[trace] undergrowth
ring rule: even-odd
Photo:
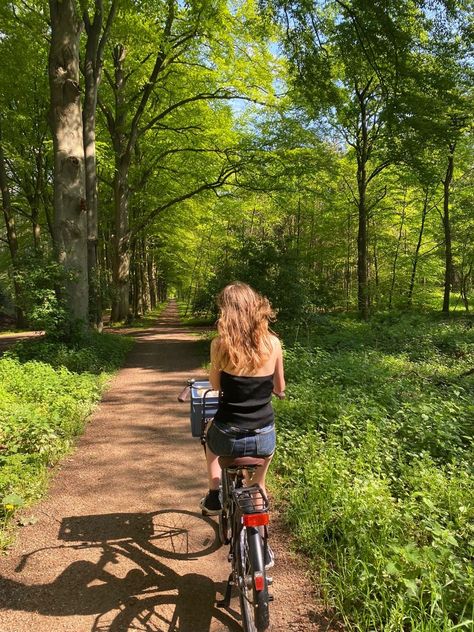
[[[346,317],[320,316],[313,323],[305,346],[296,344],[286,349],[287,400],[276,404],[279,442],[275,460],[274,480],[290,526],[295,531],[300,549],[309,555],[327,598],[339,610],[349,629],[360,630],[439,632],[474,629],[474,487],[473,483],[474,365],[474,331],[472,320],[441,321],[428,315],[380,316],[367,324]]]
[[[215,324],[216,316],[207,312],[198,313],[194,311],[192,306],[188,305],[187,301],[183,300],[177,300],[176,302],[178,309],[180,320],[184,325],[195,326],[211,326]]]
[[[9,543],[13,516],[20,507],[40,497],[45,488],[49,469],[71,448],[75,436],[82,431],[86,419],[98,399],[109,377],[123,362],[125,355],[133,343],[130,338],[108,334],[90,334],[69,344],[44,339],[20,342],[0,358],[0,550]]]

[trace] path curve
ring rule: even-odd
[[[179,324],[176,305],[171,301],[154,328],[135,333],[136,343],[125,365],[106,392],[72,455],[65,459],[55,475],[47,498],[29,510],[26,517],[35,516],[37,523],[22,528],[9,555],[0,560],[0,632],[124,632],[128,630],[198,632],[239,632],[238,598],[233,599],[229,610],[219,611],[213,605],[222,596],[228,572],[225,547],[218,548],[216,522],[201,516],[196,506],[206,487],[204,460],[199,442],[190,435],[187,405],[179,405],[176,398],[188,376],[202,377],[203,346],[195,335]],[[277,556],[271,614],[273,631],[306,632],[328,629],[323,609],[316,606],[308,581],[294,556],[286,550],[285,535],[277,527],[271,540]]]

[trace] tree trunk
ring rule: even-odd
[[[150,294],[150,303],[151,309],[155,309],[157,305],[157,296],[156,283],[153,258],[148,251],[147,256],[147,267],[148,283]]]
[[[84,65],[85,91],[83,119],[85,163],[85,176],[88,228],[88,253],[89,295],[90,321],[93,326],[100,330],[102,329],[102,303],[100,281],[100,270],[98,252],[98,198],[96,148],[96,118],[98,91],[101,78],[103,62],[103,52],[117,8],[117,0],[112,1],[104,32],[101,37],[103,22],[103,0],[95,0],[95,10],[93,20],[90,20],[88,12],[84,11],[83,18],[87,33]]]
[[[87,254],[88,264],[90,321],[92,325],[100,329],[102,321],[101,293],[99,281],[97,248],[98,240],[98,203],[97,180],[96,151],[96,141],[95,137],[98,79],[95,73],[95,58],[100,30],[100,25],[94,21],[88,34],[84,67],[85,85],[85,92],[83,118],[85,165],[85,181],[87,208]]]
[[[453,275],[452,242],[450,216],[449,212],[450,188],[453,176],[454,166],[454,158],[455,144],[451,144],[448,159],[448,164],[444,181],[443,182],[443,221],[445,245],[445,266],[444,291],[442,312],[449,315],[450,303],[450,297]]]
[[[36,254],[40,254],[41,250],[41,229],[39,221],[42,192],[44,188],[43,175],[43,154],[41,146],[35,156],[36,172],[36,180],[32,194],[29,198],[31,213],[32,230],[34,249]]]
[[[87,323],[88,319],[87,223],[87,206],[85,198],[83,132],[79,82],[79,43],[81,23],[76,13],[74,0],[49,0],[51,20],[51,41],[49,57],[49,75],[51,102],[50,121],[53,140],[54,166],[53,184],[54,190],[54,232],[58,259],[66,271],[66,297],[68,309],[72,318]]]
[[[469,300],[468,296],[469,292],[469,286],[472,273],[473,263],[471,262],[466,273],[464,267],[464,260],[461,268],[460,289],[460,293],[463,303],[466,312],[469,312]]]
[[[358,271],[358,308],[361,316],[364,320],[368,320],[369,311],[368,288],[368,273],[367,250],[367,222],[366,199],[365,165],[358,170],[358,187],[359,191],[358,210],[358,236],[357,240],[358,248],[357,273]]]
[[[15,272],[18,265],[18,245],[15,222],[14,216],[12,212],[10,192],[8,185],[8,180],[2,142],[1,127],[0,125],[0,185],[2,200],[2,206],[5,223],[7,240],[12,262],[13,272],[13,282],[15,297],[15,310],[16,326],[22,329],[25,325],[25,317],[23,311],[20,306],[21,298],[21,289],[18,282],[15,277]]]
[[[398,259],[402,237],[404,224],[405,220],[406,204],[407,189],[405,191],[402,210],[399,231],[396,249],[392,265],[391,286],[390,284],[389,296],[388,309],[390,310],[392,307],[393,294],[395,286]]]
[[[428,189],[426,189],[424,201],[423,206],[422,215],[418,239],[414,255],[411,275],[409,287],[407,297],[407,303],[408,307],[412,307],[412,301],[415,282],[416,274],[417,267],[419,258],[419,253],[421,248],[424,230],[425,222],[428,210]]]
[[[141,241],[140,258],[139,263],[140,275],[141,295],[141,299],[143,314],[146,314],[150,307],[150,295],[148,283],[148,277],[146,273],[146,241],[144,236],[142,236]]]
[[[357,139],[357,173],[358,195],[358,236],[357,240],[358,252],[357,266],[358,286],[358,308],[360,316],[366,321],[369,316],[368,268],[368,250],[367,227],[368,222],[367,203],[367,173],[368,151],[368,128],[366,104],[364,92],[357,91],[359,101],[360,113],[360,133]]]
[[[114,322],[126,320],[129,316],[130,307],[129,302],[130,278],[130,238],[128,222],[128,168],[120,159],[116,161],[116,168],[114,180],[114,197],[115,219],[114,225],[115,231],[114,235],[113,280],[113,299],[111,320]]]

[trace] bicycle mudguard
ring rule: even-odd
[[[256,527],[247,527],[247,536],[249,556],[253,571],[265,573],[264,552],[264,544],[258,528]]]

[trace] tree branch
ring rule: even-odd
[[[147,214],[147,216],[137,225],[131,230],[130,235],[134,236],[149,225],[157,216],[167,209],[207,190],[214,190],[223,186],[230,177],[235,174],[238,170],[237,166],[233,166],[227,169],[222,169],[218,177],[214,182],[206,183],[189,192],[173,198],[164,204],[157,207]]]
[[[390,161],[386,160],[377,166],[368,177],[366,183],[367,184],[382,171],[387,167],[390,165]]]

